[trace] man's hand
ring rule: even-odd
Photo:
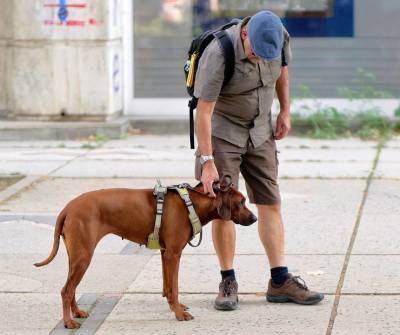
[[[290,130],[291,129],[291,125],[290,116],[289,112],[285,112],[281,111],[278,115],[276,125],[275,138],[276,140],[280,140],[286,136]]]
[[[201,181],[203,184],[204,188],[204,192],[209,194],[208,195],[211,197],[216,197],[216,196],[213,190],[213,184],[214,182],[219,180],[219,176],[214,162],[213,160],[207,160],[203,165],[202,172]]]

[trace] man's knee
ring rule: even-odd
[[[274,203],[276,204],[264,205],[256,204],[257,210],[260,212],[276,213],[280,213],[281,211],[281,207],[280,203]]]

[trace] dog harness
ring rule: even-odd
[[[148,237],[147,247],[150,249],[161,249],[161,247],[159,243],[159,229],[160,229],[163,210],[164,199],[167,192],[167,188],[162,186],[160,181],[158,178],[156,186],[155,184],[153,193],[156,197],[156,217],[154,229],[153,233],[151,233]]]
[[[200,245],[202,238],[202,226],[200,221],[196,213],[192,203],[189,195],[188,188],[190,188],[190,184],[181,184],[167,187],[163,187],[159,179],[157,179],[157,184],[155,185],[153,193],[156,197],[156,216],[154,230],[148,237],[147,248],[152,249],[162,249],[159,243],[159,232],[161,225],[165,195],[167,194],[168,190],[173,190],[177,192],[180,196],[185,204],[188,211],[189,218],[192,228],[192,240],[200,232],[200,237],[199,241],[197,245],[192,245],[190,241],[189,243],[192,247],[196,247]]]

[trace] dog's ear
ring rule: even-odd
[[[233,185],[231,176],[227,175],[225,175],[221,177],[220,182],[220,190],[223,192],[227,192],[232,185]]]
[[[230,220],[231,218],[231,198],[230,193],[221,189],[221,191],[217,196],[217,211],[219,216],[224,220]]]

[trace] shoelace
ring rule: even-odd
[[[292,279],[295,284],[299,287],[307,291],[309,291],[309,290],[304,280],[299,276],[293,276]]]
[[[230,296],[236,289],[236,285],[235,281],[229,280],[225,280],[219,285],[223,287],[222,288],[224,296]]]

